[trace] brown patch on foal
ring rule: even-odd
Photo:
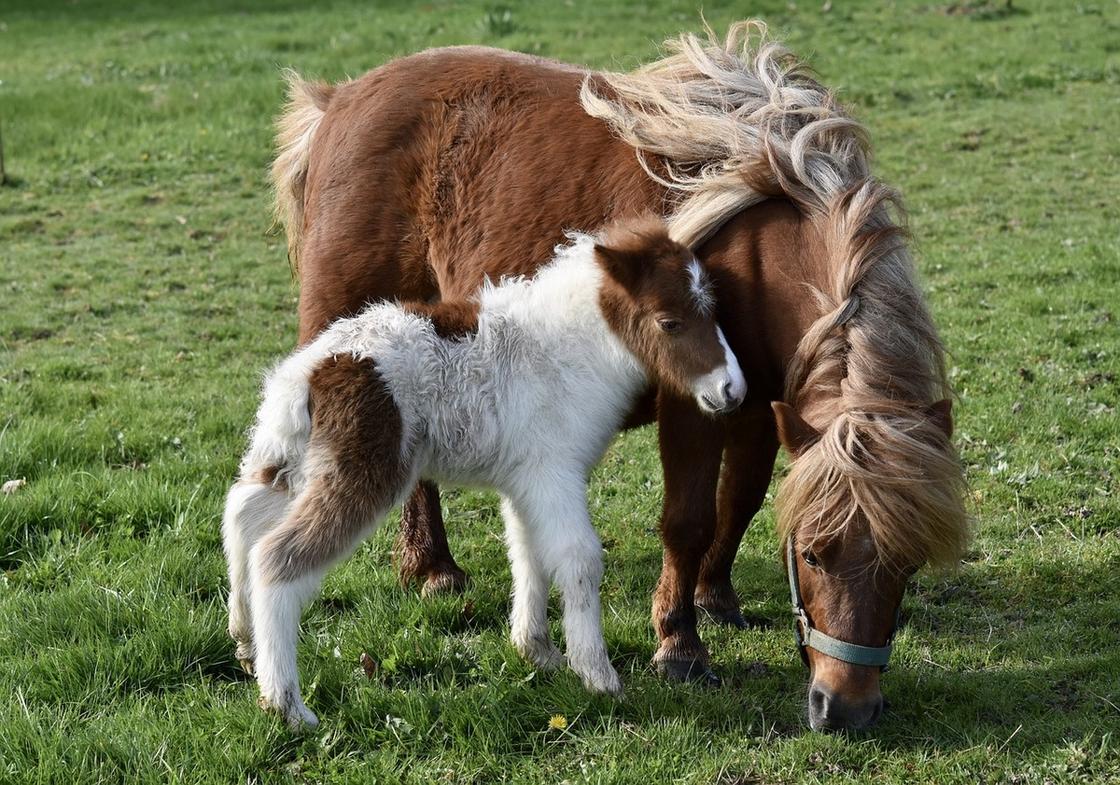
[[[327,564],[346,552],[355,539],[382,515],[400,495],[408,478],[408,468],[400,459],[403,428],[399,411],[373,361],[341,355],[324,360],[310,375],[312,426],[307,458],[308,484],[287,519],[262,542],[264,572],[269,581],[291,581]]]
[[[281,474],[283,467],[278,465],[272,465],[263,468],[247,479],[250,482],[267,485],[277,490],[287,490],[287,483],[285,479]]]
[[[596,258],[607,274],[600,293],[601,308],[608,323],[645,365],[652,376],[681,396],[692,398],[691,381],[725,362],[722,346],[712,340],[713,321],[694,295],[689,284],[689,266],[697,260],[689,249],[671,239],[664,221],[650,216],[618,222],[607,230],[596,245]]]
[[[403,303],[399,306],[408,312],[424,317],[431,322],[436,333],[441,338],[451,340],[464,338],[477,333],[479,305],[476,301],[456,300],[431,303],[416,302],[412,301]]]

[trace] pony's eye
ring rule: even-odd
[[[811,550],[807,549],[802,552],[802,556],[806,564],[812,567],[819,567],[819,562],[815,554]]]
[[[679,320],[671,318],[659,318],[657,321],[659,328],[663,331],[670,334],[678,332],[681,328],[682,324]]]

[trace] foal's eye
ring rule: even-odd
[[[682,325],[681,321],[671,318],[659,318],[657,321],[659,328],[663,331],[670,334],[678,332]]]
[[[819,567],[819,562],[816,555],[811,550],[807,549],[802,552],[802,556],[806,564],[812,567]]]

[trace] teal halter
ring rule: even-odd
[[[787,566],[794,620],[795,639],[804,664],[809,664],[807,649],[812,648],[830,657],[852,664],[871,667],[878,667],[882,670],[886,670],[892,649],[901,606],[896,610],[894,622],[886,645],[881,647],[870,647],[839,640],[813,628],[802,601],[797,574],[793,536],[788,539]]]

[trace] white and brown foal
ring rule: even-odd
[[[618,695],[622,685],[608,658],[600,622],[601,547],[586,506],[586,481],[637,397],[651,382],[692,398],[713,415],[735,409],[747,392],[743,375],[716,322],[710,282],[692,252],[670,240],[661,221],[642,219],[616,225],[598,238],[575,234],[533,278],[508,280],[483,289],[475,302],[426,305],[372,304],[356,317],[337,321],[310,344],[284,360],[268,377],[240,477],[228,495],[222,528],[231,581],[229,632],[237,643],[239,658],[257,673],[263,707],[278,709],[293,728],[318,722],[301,698],[295,658],[300,608],[316,593],[326,569],[349,553],[422,478],[495,489],[500,493],[513,578],[512,641],[520,653],[543,669],[564,662],[548,633],[546,606],[551,582],[562,592],[568,663],[589,690]]]

